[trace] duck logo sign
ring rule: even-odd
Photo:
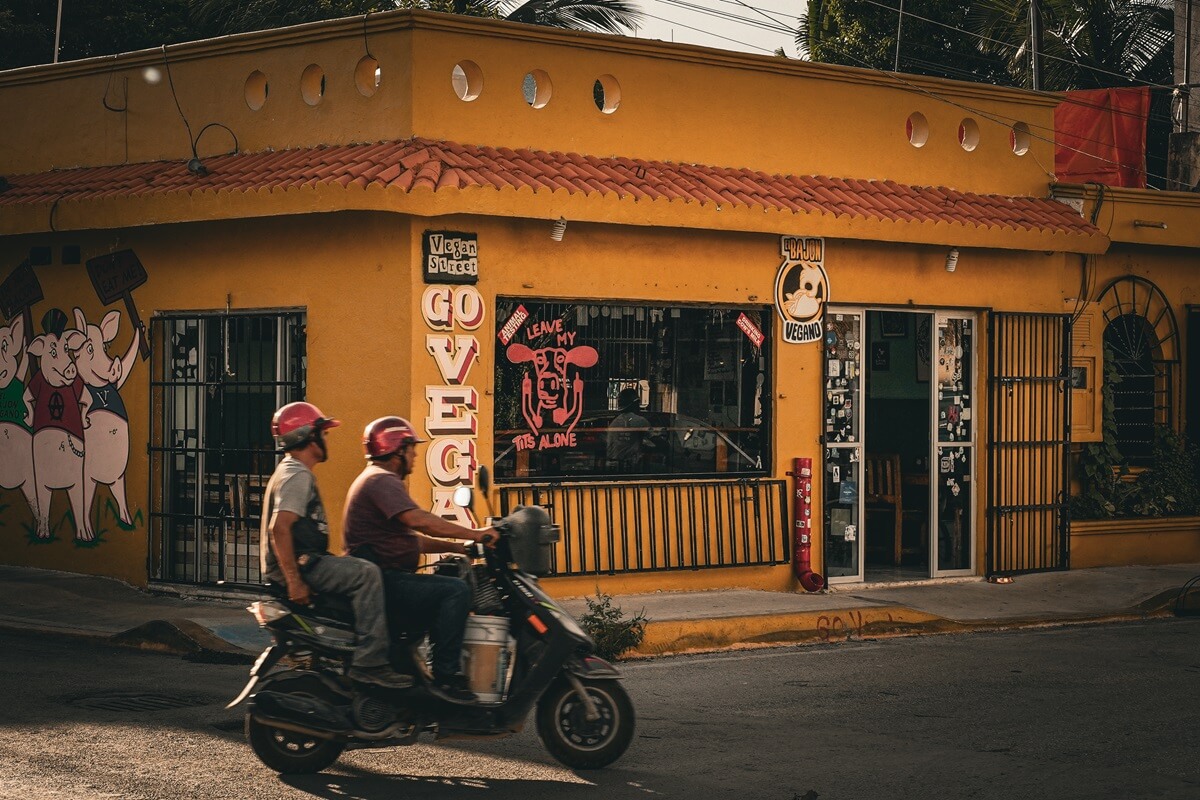
[[[829,297],[829,283],[823,267],[824,242],[822,238],[783,236],[781,240],[782,261],[775,281],[775,306],[782,320],[782,334],[785,342],[799,344],[819,341],[823,334],[823,317]]]

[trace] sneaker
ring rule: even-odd
[[[478,702],[478,696],[469,689],[465,676],[457,675],[435,677],[429,688],[431,694],[449,702],[459,704],[470,704]]]
[[[347,677],[354,681],[390,689],[407,689],[414,686],[414,681],[411,676],[398,673],[388,665],[381,665],[372,667],[352,667],[347,673]]]

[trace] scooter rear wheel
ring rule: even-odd
[[[570,683],[564,679],[558,679],[543,695],[538,704],[537,727],[539,737],[549,753],[566,766],[577,769],[598,769],[613,763],[625,752],[631,742],[635,726],[635,714],[630,698],[617,680],[580,680],[599,711],[599,720],[587,721],[585,706]]]
[[[310,774],[319,772],[335,763],[346,747],[344,742],[316,737],[312,735],[274,727],[266,723],[256,720],[248,712],[245,722],[246,735],[253,751],[266,766],[281,774]],[[311,676],[297,676],[276,681],[262,688],[330,702],[340,702],[338,698],[316,678]]]

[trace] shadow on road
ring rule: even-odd
[[[343,766],[335,767],[351,774],[322,773],[314,775],[280,776],[280,782],[323,800],[394,800],[399,797],[432,800],[443,798],[458,800],[474,796],[473,792],[486,791],[493,797],[519,797],[525,800],[540,798],[604,798],[639,797],[664,794],[644,785],[635,774],[615,767],[593,772],[572,772],[562,781],[551,778],[540,780],[475,777],[385,774],[350,768]]]

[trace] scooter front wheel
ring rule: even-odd
[[[618,681],[579,679],[599,713],[599,719],[587,720],[587,708],[569,681],[559,678],[543,695],[538,704],[536,721],[539,738],[550,754],[566,766],[577,769],[598,769],[613,763],[625,752],[631,742],[635,726],[634,710],[628,695]]]

